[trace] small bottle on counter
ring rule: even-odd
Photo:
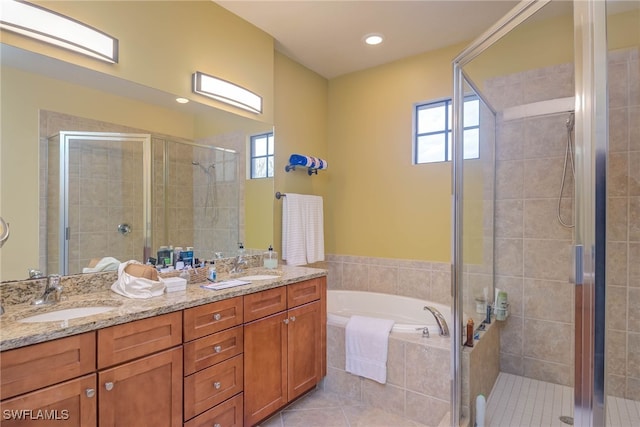
[[[207,280],[212,282],[216,282],[217,278],[217,275],[215,263],[214,261],[211,261],[211,263],[208,269],[207,274]]]
[[[466,326],[466,341],[465,346],[472,347],[473,347],[474,335],[474,323],[473,319],[469,319]]]

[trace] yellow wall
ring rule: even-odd
[[[414,103],[451,96],[452,80],[451,60],[463,49],[464,45],[458,45],[337,78],[329,81],[329,125],[328,129],[329,179],[328,199],[330,213],[326,221],[327,252],[339,254],[439,261],[448,261],[450,257],[450,228],[451,172],[450,163],[412,165],[412,119]]]
[[[333,215],[333,209],[328,202],[328,185],[333,178],[332,161],[329,160],[329,171],[320,171],[317,175],[309,176],[303,168],[286,173],[285,169],[290,155],[294,153],[314,156],[326,159],[330,159],[327,147],[327,80],[276,51],[275,57],[274,88],[278,95],[275,99],[275,172],[274,183],[275,191],[317,195],[324,196],[325,236],[327,240],[331,233],[328,218]],[[281,234],[282,200],[274,200],[274,248],[281,253]],[[328,242],[325,242],[325,253],[336,253],[329,250]]]
[[[74,18],[94,27],[119,40],[119,63],[109,64],[7,32],[2,32],[2,42],[118,77],[176,95],[198,100],[205,104],[253,118],[257,115],[191,93],[191,76],[197,70],[223,78],[243,86],[262,96],[264,101],[264,113],[260,116],[267,122],[273,122],[273,38],[264,32],[211,1],[206,0],[194,1],[179,0],[169,1],[35,1],[46,8]]]

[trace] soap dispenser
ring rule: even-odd
[[[273,250],[272,245],[270,245],[267,251],[263,253],[263,264],[264,268],[270,269],[274,269],[277,268],[278,264],[278,254],[277,252]]]

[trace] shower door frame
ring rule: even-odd
[[[59,131],[60,152],[59,165],[60,174],[59,187],[59,275],[69,275],[69,182],[69,145],[73,140],[86,139],[101,141],[128,142],[142,143],[143,162],[142,166],[143,182],[142,196],[143,200],[142,219],[144,224],[142,233],[143,239],[143,260],[147,259],[151,252],[151,150],[151,134],[100,132],[66,131]]]
[[[607,134],[606,35],[606,3],[596,0],[573,0],[574,26],[576,181],[575,195],[576,217],[576,243],[573,269],[575,282],[575,349],[574,425],[582,426],[605,425],[604,362],[605,326],[605,279]],[[471,44],[453,60],[453,143],[454,149],[452,185],[453,220],[452,271],[452,303],[453,327],[451,376],[453,383],[451,390],[451,426],[460,425],[462,377],[461,369],[462,327],[463,235],[463,125],[464,89],[465,79],[463,67],[551,1],[549,0],[523,0]]]

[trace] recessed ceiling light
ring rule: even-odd
[[[185,98],[179,97],[177,99],[176,97],[176,102],[177,102],[181,104],[185,104],[189,102],[189,100]]]
[[[380,34],[376,33],[372,33],[367,35],[363,38],[365,43],[369,45],[377,45],[382,43],[383,41],[383,36]]]

